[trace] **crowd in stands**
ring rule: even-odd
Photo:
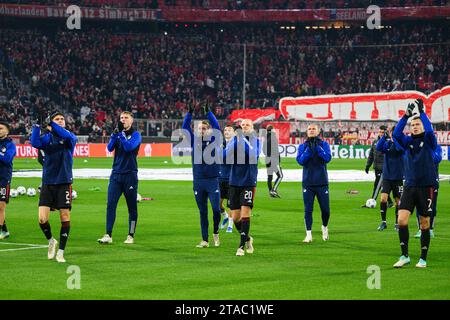
[[[244,67],[243,44],[246,43],[246,108],[277,107],[279,99],[285,96],[296,96],[366,92],[382,92],[404,90],[419,90],[427,94],[450,83],[450,57],[449,34],[444,23],[403,23],[391,28],[373,31],[356,27],[348,29],[307,30],[302,28],[286,32],[272,26],[231,26],[224,28],[182,28],[152,33],[147,32],[128,34],[96,29],[79,32],[61,31],[49,33],[34,30],[0,29],[0,60],[6,69],[28,79],[30,92],[28,96],[16,89],[1,113],[9,113],[8,120],[19,122],[51,108],[54,102],[41,92],[43,88],[59,96],[72,115],[68,122],[77,133],[86,133],[93,129],[100,135],[109,134],[113,127],[113,118],[123,110],[131,110],[138,119],[182,119],[188,104],[193,104],[199,117],[202,104],[209,102],[219,119],[225,119],[232,110],[242,106],[243,71]]]
[[[427,6],[443,6],[448,4],[448,0],[323,0],[319,1],[313,0],[48,0],[44,1],[28,0],[7,0],[1,2],[24,4],[42,4],[62,6],[75,5],[90,7],[115,8],[129,8],[168,9],[175,8],[190,9],[194,8],[211,9],[244,10],[251,9],[310,9],[333,8],[366,8],[370,5],[377,5],[383,7]]]

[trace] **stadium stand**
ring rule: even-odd
[[[163,23],[149,29],[147,25],[137,26],[131,31],[128,26],[97,24],[85,25],[80,32],[40,28],[33,31],[20,29],[20,22],[8,28],[0,28],[0,61],[2,68],[1,115],[13,123],[13,132],[23,133],[32,117],[56,108],[70,110],[69,128],[77,134],[107,136],[113,130],[112,118],[122,110],[132,110],[136,118],[149,119],[181,119],[189,103],[194,103],[198,113],[204,101],[211,101],[218,118],[225,120],[232,110],[242,106],[244,43],[246,52],[246,92],[245,107],[250,108],[277,107],[279,99],[286,96],[311,96],[323,94],[334,94],[418,90],[427,94],[450,83],[450,51],[447,25],[437,21],[393,21],[379,30],[369,30],[358,25],[341,28],[330,27],[314,28],[303,24],[286,31],[277,24],[188,25]],[[87,0],[76,3],[93,6],[107,6],[112,2],[122,6],[156,6],[155,1],[101,1]],[[444,1],[380,1],[380,5],[446,5]],[[197,7],[202,1],[159,1],[158,8],[183,4],[187,7]],[[240,3],[265,3],[269,9],[285,1],[243,1]],[[349,6],[369,1],[328,1],[338,5]],[[240,1],[209,1],[209,5],[221,4],[223,8]],[[172,128],[161,126],[158,130],[169,135]],[[59,4],[65,1],[44,1],[48,4]],[[16,3],[29,3],[34,1],[8,1]]]
[[[217,9],[240,10],[249,10],[256,9],[260,10],[271,9],[309,9],[332,8],[365,8],[371,5],[377,5],[381,7],[429,6],[444,6],[448,4],[448,0],[350,0],[328,0],[324,1],[304,0],[261,0],[257,1],[245,0],[70,0],[50,0],[44,1],[22,0],[7,0],[3,3],[28,4],[41,4],[63,6],[72,5],[72,4],[89,7],[118,8],[150,8],[154,9],[158,8],[165,9],[175,8],[180,9]]]

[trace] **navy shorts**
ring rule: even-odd
[[[399,203],[399,210],[407,210],[412,213],[416,207],[418,215],[422,216],[427,217],[431,216],[433,212],[433,203],[435,200],[435,187],[432,186],[428,187],[405,187]]]
[[[230,186],[229,193],[228,207],[232,210],[236,210],[241,209],[242,206],[246,206],[252,208],[253,208],[254,204],[254,196],[255,198],[256,187],[251,186],[247,187],[235,186]]]
[[[3,202],[8,203],[9,201],[10,189],[10,185],[8,184],[0,184],[0,202]]]
[[[42,185],[39,201],[39,206],[44,206],[49,207],[53,209],[71,209],[72,205],[72,184],[62,184],[60,185]]]
[[[219,183],[220,191],[220,195],[221,199],[229,199],[229,182],[227,181],[220,181]]]

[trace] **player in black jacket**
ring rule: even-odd
[[[370,152],[366,164],[365,170],[366,174],[368,174],[371,166],[373,166],[375,173],[375,178],[373,189],[372,196],[371,198],[376,200],[381,189],[382,185],[382,174],[384,159],[384,154],[380,151],[376,151],[376,146],[379,140],[386,134],[387,127],[383,125],[379,127],[377,139],[374,140],[371,146]],[[388,200],[388,207],[390,208],[394,205],[389,195]],[[360,207],[366,207],[365,204]]]
[[[278,138],[276,134],[273,130],[273,126],[270,125],[266,127],[267,133],[265,139],[264,138],[263,150],[266,157],[265,158],[268,178],[267,182],[270,196],[280,198],[277,190],[283,178],[283,174],[281,166],[281,158],[279,154],[278,147]],[[276,179],[272,187],[273,176],[274,172],[277,176]]]

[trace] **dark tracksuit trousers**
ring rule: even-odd
[[[204,241],[208,241],[208,229],[209,225],[208,216],[208,199],[210,201],[213,213],[213,220],[214,226],[213,233],[217,234],[218,233],[221,216],[220,203],[220,190],[219,185],[218,178],[208,178],[200,179],[196,178],[198,179],[194,179],[194,184],[193,188],[196,201],[200,214],[200,219],[202,238]]]
[[[303,186],[303,198],[305,210],[304,220],[305,219],[306,230],[310,231],[312,229],[313,219],[313,214],[314,201],[315,197],[317,197],[321,211],[322,221],[322,226],[327,226],[330,216],[329,196],[329,192],[328,185],[322,186]]]
[[[117,205],[121,195],[124,194],[127,203],[129,216],[129,234],[134,235],[136,227],[136,223],[138,215],[137,210],[137,199],[138,177],[136,172],[124,174],[112,173],[110,179],[108,190],[107,219],[107,228],[106,232],[111,235],[115,221]]]

